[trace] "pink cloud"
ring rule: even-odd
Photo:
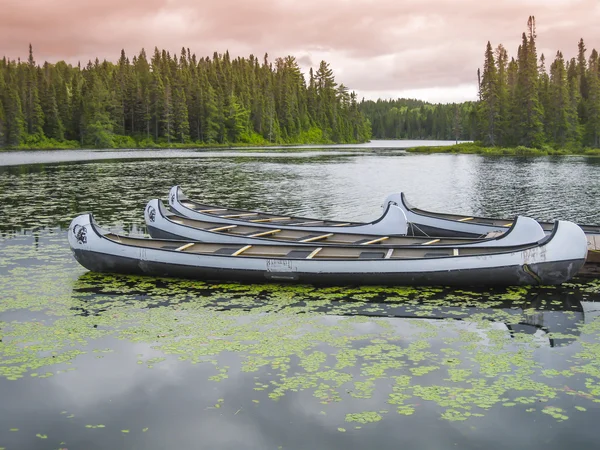
[[[473,0],[302,0],[257,0],[250,2],[235,0],[86,0],[1,0],[0,27],[0,55],[27,57],[28,42],[33,43],[36,61],[64,59],[72,63],[95,58],[116,60],[122,47],[130,56],[144,47],[150,53],[155,46],[179,53],[183,45],[202,57],[228,49],[233,56],[246,56],[251,53],[261,58],[266,51],[273,58],[293,53],[305,65],[327,59],[346,86],[362,91],[397,91],[410,89],[457,86],[476,82],[476,69],[481,66],[486,42],[490,40],[494,46],[501,42],[514,56],[529,14],[535,14],[538,25],[538,48],[551,60],[560,48],[567,58],[575,55],[579,38],[583,37],[590,50],[600,39],[600,28],[596,26],[600,13],[596,0],[505,0],[501,2],[485,2]]]

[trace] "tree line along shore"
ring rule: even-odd
[[[567,61],[559,50],[547,69],[546,56],[537,54],[535,18],[530,16],[515,57],[510,57],[502,43],[494,48],[488,41],[484,54],[483,70],[477,70],[478,101],[448,104],[435,104],[413,99],[358,101],[356,94],[337,81],[328,63],[322,60],[317,70],[304,75],[294,57],[276,58],[272,63],[266,53],[261,61],[254,56],[231,59],[228,53],[199,58],[184,47],[178,56],[156,48],[150,58],[143,49],[130,60],[123,50],[117,62],[89,61],[85,67],[68,65],[64,62],[37,64],[30,45],[28,61],[0,59],[0,149],[58,148],[163,148],[254,146],[297,144],[361,143],[374,139],[411,139],[475,141],[454,146],[412,148],[408,151],[520,155],[600,154],[600,57],[594,48],[588,56],[583,39],[579,40],[577,56]]]

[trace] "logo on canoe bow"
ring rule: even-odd
[[[76,224],[73,228],[73,233],[79,244],[86,244],[87,242],[87,230],[85,226],[77,225]]]
[[[149,219],[151,222],[155,222],[156,212],[155,208],[151,206],[148,206],[148,213]]]
[[[171,204],[174,204],[175,202],[175,194],[173,194],[175,193],[171,194]]]

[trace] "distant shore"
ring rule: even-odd
[[[588,148],[579,150],[563,149],[558,149],[548,146],[539,149],[521,146],[513,147],[486,147],[476,143],[460,143],[455,145],[445,146],[417,147],[406,148],[406,151],[412,153],[441,153],[464,154],[474,154],[496,156],[550,156],[554,155],[563,156],[600,156],[600,149],[596,149]]]

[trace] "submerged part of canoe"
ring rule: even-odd
[[[197,203],[188,199],[183,193],[179,186],[173,186],[169,193],[169,205],[173,211],[182,216],[201,221],[232,225],[259,225],[274,229],[283,226],[287,229],[303,231],[313,231],[325,233],[336,232],[356,233],[370,235],[406,235],[408,228],[407,220],[401,208],[384,208],[384,213],[380,218],[369,223],[345,222],[279,215],[257,211],[241,210]]]
[[[166,239],[183,239],[204,242],[242,244],[255,244],[288,245],[292,244],[345,245],[361,245],[369,247],[419,245],[434,247],[448,246],[469,247],[504,247],[536,243],[545,238],[546,234],[539,224],[531,218],[519,217],[507,231],[498,235],[494,234],[486,239],[450,238],[433,239],[424,237],[394,236],[376,236],[343,232],[327,233],[304,230],[288,229],[284,224],[274,228],[269,228],[256,224],[235,225],[194,220],[169,212],[160,200],[152,199],[146,206],[144,215],[148,232],[153,238]],[[392,217],[397,206],[389,205],[390,214]]]
[[[415,208],[408,202],[404,193],[397,193],[387,196],[382,206],[384,210],[391,205],[397,206],[403,210],[409,223],[408,235],[421,236],[458,236],[473,237],[493,231],[507,230],[513,223],[512,219],[485,218],[481,217],[431,212]],[[600,235],[600,226],[588,225],[579,225],[587,235]],[[547,233],[553,229],[553,222],[538,222]]]
[[[500,248],[425,248],[421,246],[398,248],[367,248],[360,246],[327,247],[290,245],[286,246],[217,244],[125,237],[104,231],[95,224],[91,214],[85,214],[73,219],[68,232],[68,240],[77,261],[91,271],[191,278],[204,280],[263,281],[289,281],[335,285],[383,284],[389,285],[517,285],[558,284],[570,280],[584,264],[587,252],[587,242],[581,229],[575,224],[563,221],[557,222],[552,233],[540,243],[518,247]]]

